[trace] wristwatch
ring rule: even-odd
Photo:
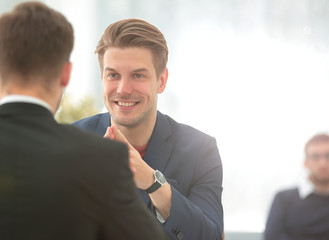
[[[166,179],[164,175],[158,170],[155,170],[154,175],[155,180],[153,184],[148,188],[144,191],[147,192],[149,194],[154,192],[158,189],[165,183],[166,183]]]

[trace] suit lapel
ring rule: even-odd
[[[151,167],[155,170],[159,170],[165,174],[165,168],[171,154],[173,147],[167,140],[171,135],[172,131],[168,121],[166,117],[162,114],[159,111],[157,115],[157,120],[152,135],[148,144],[147,150],[144,157],[144,161]],[[149,196],[144,191],[140,191],[144,202],[148,205],[150,200]]]
[[[153,169],[162,171],[163,172],[168,161],[173,148],[172,144],[168,143],[167,139],[171,136],[171,128],[168,121],[164,115],[158,112],[157,116],[157,120],[152,135],[148,144],[147,150],[144,159]]]

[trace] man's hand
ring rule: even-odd
[[[134,180],[137,188],[144,190],[150,187],[154,182],[154,174],[153,176],[154,171],[141,157],[138,151],[130,144],[126,138],[120,131],[120,130],[113,126],[107,128],[107,130],[104,136],[105,137],[113,140],[122,142],[128,145],[130,161],[130,167],[134,175]],[[166,182],[163,186],[156,191],[150,194],[149,195],[152,202],[155,207],[164,219],[168,217],[170,212],[171,206],[172,193],[171,186]]]
[[[153,174],[154,170],[142,159],[139,153],[128,141],[125,137],[120,131],[120,130],[113,126],[107,128],[107,130],[104,136],[105,138],[109,138],[109,139],[122,142],[126,144],[127,144],[129,152],[130,164],[130,168],[131,170],[134,174],[134,180],[137,187],[144,190],[151,186],[154,182],[154,178]]]

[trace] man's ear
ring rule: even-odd
[[[160,76],[158,84],[158,93],[162,93],[165,89],[168,77],[168,67],[167,69],[166,67]]]
[[[65,62],[63,66],[61,77],[60,85],[63,87],[66,87],[68,85],[70,78],[72,67],[72,63],[70,62]]]
[[[310,166],[308,166],[308,162],[305,158],[304,162],[304,166],[306,169]]]

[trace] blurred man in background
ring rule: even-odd
[[[111,24],[105,31],[98,44],[96,50],[100,66],[103,85],[103,96],[105,105],[109,113],[99,114],[79,121],[74,124],[81,128],[115,140],[121,141],[127,144],[130,150],[130,158],[135,169],[134,180],[145,203],[156,216],[172,239],[186,239],[190,240],[213,239],[222,239],[223,231],[223,213],[221,201],[222,187],[222,166],[215,139],[191,127],[178,123],[169,117],[157,111],[157,95],[165,90],[168,76],[167,62],[168,56],[168,50],[166,41],[162,33],[154,26],[142,20],[136,19],[126,19]]]
[[[124,239],[167,239],[168,237],[155,218],[143,204],[136,189],[128,163],[128,151],[125,145],[91,134],[84,133],[75,127],[60,125],[55,122],[53,115],[57,109],[64,89],[68,84],[72,65],[69,60],[73,45],[73,30],[71,25],[62,14],[39,2],[26,2],[15,7],[13,11],[3,14],[0,18],[0,94],[2,98],[0,108],[0,240],[69,240]]]
[[[266,226],[265,235],[265,240],[325,240],[329,239],[329,136],[325,134],[318,134],[311,138],[305,145],[305,158],[304,165],[308,172],[308,177],[296,188],[280,192],[275,196],[268,218]]]

